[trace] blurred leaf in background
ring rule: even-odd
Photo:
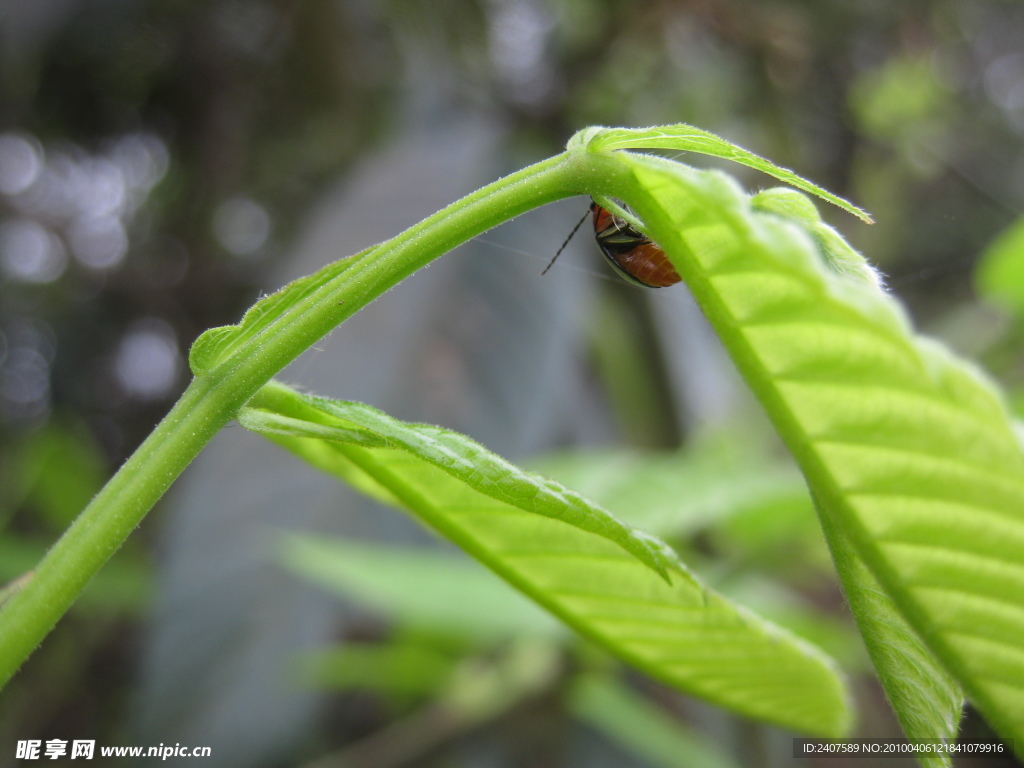
[[[982,297],[1008,312],[1017,319],[1024,317],[1024,219],[1018,219],[990,244],[979,263],[976,274],[978,290]]]
[[[974,281],[980,296],[997,314],[988,318],[996,330],[988,335],[984,360],[992,369],[1000,371],[1008,387],[1012,405],[1018,417],[1024,418],[1024,286],[1024,219],[1019,219],[996,237],[982,255],[974,274]]]

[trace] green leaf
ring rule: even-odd
[[[239,324],[210,328],[200,335],[192,345],[189,355],[190,370],[198,377],[208,373],[227,362],[243,345],[255,339],[319,288],[341,274],[372,249],[368,249],[355,255],[328,264],[312,274],[297,279],[255,303],[245,314]]]
[[[751,198],[752,207],[758,211],[774,214],[797,223],[814,239],[818,252],[832,271],[849,278],[862,280],[875,287],[881,286],[881,279],[877,271],[867,264],[864,258],[845,241],[837,231],[823,222],[819,212],[811,200],[801,193],[789,188],[772,188],[758,193]]]
[[[662,453],[627,451],[569,452],[539,457],[529,463],[531,467],[578,491],[629,524],[659,536],[674,537],[687,536],[736,516],[753,513],[762,508],[790,505],[803,512],[813,521],[813,508],[803,480],[791,463],[767,461],[740,453],[733,443],[701,441],[693,449],[677,453]]]
[[[465,437],[437,427],[401,423],[368,406],[304,396],[279,384],[270,384],[238,416],[244,426],[267,435],[320,468],[347,478],[360,473],[366,483],[377,482],[410,512],[587,637],[659,679],[738,712],[808,733],[839,734],[846,732],[850,718],[845,690],[833,663],[818,650],[700,585],[664,544],[629,527],[559,484],[516,468]]]
[[[945,107],[949,104],[950,90],[939,81],[933,57],[927,52],[916,52],[909,55],[894,57],[875,70],[858,75],[850,91],[850,106],[859,129],[876,139],[893,141],[914,136],[931,127],[932,134],[936,130]]]
[[[573,685],[569,700],[570,709],[581,720],[596,728],[627,750],[642,758],[651,765],[666,768],[736,768],[738,764],[724,755],[700,735],[652,703],[610,677],[593,674],[580,677]]]
[[[283,561],[292,570],[313,582],[366,603],[394,621],[440,632],[471,636],[490,640],[515,635],[558,636],[563,627],[548,614],[473,561],[450,553],[398,547],[362,542],[289,535],[284,542]]]
[[[724,174],[697,171],[653,157],[621,154],[646,191],[623,196],[644,222],[649,235],[666,250],[800,465],[824,518],[841,532],[925,644],[960,681],[977,707],[1003,736],[1024,739],[1024,452],[997,389],[977,370],[936,343],[914,335],[898,302],[872,284],[835,271],[809,235],[789,220],[755,211],[746,195]]]
[[[842,580],[846,597],[863,635],[868,652],[904,732],[911,739],[955,739],[962,713],[963,695],[959,686],[924,644],[844,537],[825,519],[829,544]],[[918,757],[920,763],[929,768],[945,768],[951,764],[949,755]]]
[[[835,577],[805,483],[791,462],[765,457],[741,442],[742,435],[724,434],[698,440],[691,449],[675,452],[602,451],[594,452],[573,451],[543,456],[530,462],[530,468],[552,477],[586,496],[629,524],[661,536],[680,538],[706,531],[715,545],[725,548],[743,570],[735,573],[726,563],[726,581],[714,583],[724,594],[826,651],[846,668],[867,663],[863,648],[850,625],[807,604],[785,586],[753,569],[764,556],[758,549],[777,548],[779,563],[772,563],[773,574],[787,566],[820,571],[827,577]]]
[[[299,678],[306,685],[320,689],[341,690],[360,689],[378,692],[400,699],[417,698],[436,694],[452,674],[456,663],[454,657],[421,644],[401,643],[375,645],[348,645],[305,654],[299,657],[297,665]]]
[[[819,647],[839,662],[845,671],[861,673],[869,669],[870,665],[862,642],[850,624],[848,615],[829,612],[779,581],[758,573],[731,574],[717,585],[726,596],[751,608],[759,614]]]
[[[1008,228],[991,243],[982,256],[976,271],[975,280],[979,293],[994,304],[1013,313],[1019,317],[1024,317],[1024,216]]]
[[[658,149],[695,152],[730,160],[765,173],[796,188],[817,196],[870,223],[872,219],[867,212],[790,171],[709,132],[684,124],[635,129],[591,127],[577,133],[567,145],[570,150],[581,147],[594,152],[628,149]]]

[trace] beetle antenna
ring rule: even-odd
[[[554,256],[542,272],[541,275],[545,275],[553,265],[555,261],[568,244],[583,223],[590,214],[589,209],[579,221],[562,244]]]

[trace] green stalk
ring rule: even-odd
[[[571,195],[608,192],[597,188],[625,172],[610,156],[577,151],[553,157],[502,179],[471,194],[365,254],[338,276],[310,293],[217,368],[194,379],[176,405],[80,515],[48,553],[22,590],[13,595],[0,612],[0,686],[4,685],[58,621],[97,572],[200,451],[251,396],[296,357],[348,317],[418,269],[467,240],[533,208]]]

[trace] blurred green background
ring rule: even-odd
[[[1024,405],[1024,230],[1017,220],[1024,201],[1024,5],[970,0],[904,3],[711,0],[627,3],[620,0],[309,0],[36,0],[0,4],[0,584],[24,573],[170,406],[187,381],[187,347],[205,327],[233,322],[259,294],[385,238],[493,179],[557,151],[583,126],[690,122],[773,159],[873,212],[871,228],[834,209],[822,213],[882,270],[920,328],[979,361]],[[790,765],[790,734],[742,721],[623,671],[404,518],[370,504],[234,427],[212,444],[0,697],[0,765],[12,764],[17,739],[96,739],[98,744],[209,744],[219,766],[294,766],[333,755],[351,766],[555,766]],[[804,489],[683,287],[645,292],[614,280],[584,230],[545,278],[539,273],[586,207],[580,198],[532,213],[466,245],[392,291],[300,359],[283,377],[334,397],[365,400],[400,417],[441,423],[578,488],[632,523],[668,538],[718,587],[835,653],[855,678],[861,716],[856,735],[886,737],[897,732],[841,601]],[[752,191],[772,182],[737,166],[729,169]],[[987,727],[969,712],[964,732],[982,737]]]

